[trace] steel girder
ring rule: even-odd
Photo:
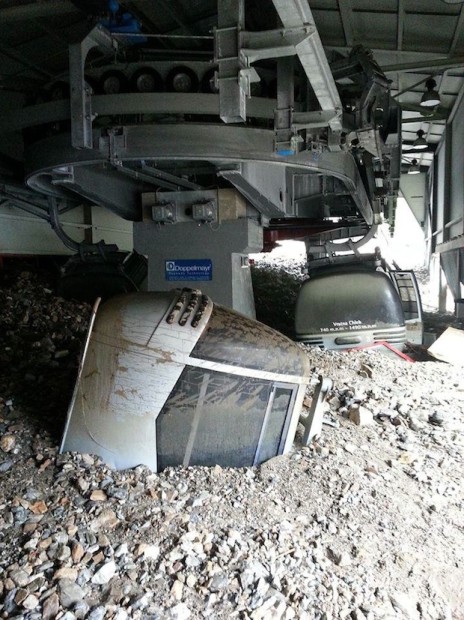
[[[74,149],[71,145],[68,134],[58,135],[35,144],[29,149],[26,168],[28,185],[43,192],[48,182],[51,193],[56,191],[57,185],[67,188],[111,209],[124,217],[135,220],[139,218],[139,207],[136,195],[146,188],[141,181],[117,174],[117,165],[123,164],[155,161],[161,167],[172,162],[209,162],[218,171],[235,169],[240,173],[240,167],[248,162],[267,165],[276,170],[283,167],[291,174],[316,174],[336,177],[345,185],[355,204],[367,224],[374,223],[374,214],[353,156],[347,152],[324,152],[316,159],[311,152],[303,151],[291,157],[274,154],[274,131],[268,130],[206,124],[191,124],[187,127],[181,124],[151,125],[122,126],[108,135],[93,131],[93,149]],[[276,208],[272,216],[287,215],[284,205],[274,201]],[[264,210],[258,200],[254,205],[259,210]],[[253,187],[262,195],[261,187]],[[253,199],[251,191],[248,198]]]
[[[99,117],[118,115],[147,114],[197,114],[219,116],[219,95],[202,93],[122,93],[115,95],[92,95],[92,113]],[[71,118],[70,104],[69,100],[58,100],[26,107],[6,114],[0,120],[0,134],[54,122],[67,120]],[[250,117],[260,119],[273,119],[277,100],[253,97],[247,101],[247,111]],[[318,112],[306,127],[317,127],[321,126]]]
[[[329,122],[330,129],[341,132],[342,127],[341,123],[342,103],[325,54],[319,34],[316,28],[312,35],[296,45],[296,51],[305,72],[323,111],[334,110],[335,115]],[[291,28],[303,26],[315,27],[315,23],[307,0],[273,0],[274,6],[285,28]]]
[[[77,148],[92,148],[92,124],[93,120],[91,90],[90,86],[86,83],[84,75],[86,58],[90,50],[95,47],[104,48],[111,50],[117,49],[118,44],[105,29],[97,24],[81,43],[70,44],[69,50],[70,86],[70,103],[72,126],[72,145]]]

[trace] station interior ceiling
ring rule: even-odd
[[[463,150],[464,20],[464,2],[449,0],[313,0],[127,0],[119,2],[80,0],[0,0],[0,133],[0,217],[11,240],[10,227],[19,226],[16,245],[8,246],[2,236],[0,253],[20,253],[34,247],[25,237],[38,234],[23,218],[38,217],[42,224],[53,224],[50,199],[62,219],[76,207],[76,195],[87,204],[100,205],[124,221],[143,221],[140,196],[167,190],[201,192],[211,188],[213,176],[221,189],[235,188],[258,213],[263,228],[288,229],[288,220],[297,219],[299,226],[309,225],[311,239],[323,229],[330,240],[336,236],[319,225],[326,219],[343,221],[346,234],[363,233],[380,221],[381,213],[393,220],[395,199],[399,191],[410,203],[429,243],[429,255],[438,252],[454,297],[461,297],[463,276]],[[438,92],[440,103],[430,107],[421,106],[426,90]],[[105,145],[97,152],[92,139],[96,131],[105,132]],[[406,172],[416,162],[421,174],[413,181]],[[423,151],[413,148],[419,134],[428,143]],[[122,227],[118,239],[129,239],[130,231]],[[92,87],[92,111],[84,87]],[[124,143],[125,155],[118,159],[118,144]],[[174,75],[177,67],[188,67],[183,75]],[[137,194],[137,207],[127,206]],[[156,217],[172,217],[164,209]],[[38,244],[38,253],[46,253],[46,246]],[[386,92],[391,113],[386,117]],[[77,54],[71,62],[70,44]],[[196,76],[187,69],[202,68]],[[113,126],[123,127],[121,138]]]

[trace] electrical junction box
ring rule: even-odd
[[[165,203],[167,204],[152,205],[152,218],[154,222],[161,223],[173,223],[177,221],[176,212],[176,207],[174,203]]]
[[[212,222],[217,220],[217,207],[215,202],[211,200],[206,202],[198,203],[194,203],[192,206],[192,216],[195,221],[208,222]]]

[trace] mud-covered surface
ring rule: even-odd
[[[58,454],[58,431],[65,415],[64,391],[24,376],[47,377],[50,363],[57,361],[66,376],[66,391],[73,381],[90,307],[58,299],[39,277],[22,273],[19,279],[2,283],[0,313],[2,363],[0,389],[0,616],[21,619],[176,619],[199,618],[360,620],[369,619],[463,620],[464,614],[464,572],[463,439],[464,371],[437,361],[411,363],[378,351],[343,353],[305,349],[313,377],[308,400],[319,375],[333,378],[321,438],[308,449],[297,444],[290,454],[272,459],[258,468],[169,468],[157,475],[142,467],[122,472],[113,471],[92,455]],[[55,348],[39,359],[34,344],[48,337]],[[37,388],[25,391],[29,382]],[[54,355],[67,349],[68,355]]]
[[[307,376],[307,360],[288,338],[283,338],[281,334],[265,325],[257,322],[229,309],[215,305],[206,329],[200,337],[192,352],[193,357],[217,362],[286,375]]]

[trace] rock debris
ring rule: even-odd
[[[21,274],[18,281],[2,289],[0,357],[9,363],[0,380],[0,617],[21,620],[153,620],[220,619],[267,620],[458,620],[464,608],[463,412],[464,382],[463,371],[439,362],[410,363],[375,351],[347,353],[324,352],[306,347],[314,376],[306,397],[308,403],[319,375],[332,377],[334,384],[328,398],[322,435],[309,447],[301,447],[299,431],[293,451],[254,468],[231,469],[216,467],[169,468],[157,474],[142,465],[130,470],[115,472],[94,455],[58,452],[57,428],[66,414],[59,391],[50,389],[34,402],[30,395],[45,386],[47,373],[55,369],[68,386],[73,383],[90,310],[84,305],[58,299],[30,274]],[[30,303],[22,296],[26,286]]]

